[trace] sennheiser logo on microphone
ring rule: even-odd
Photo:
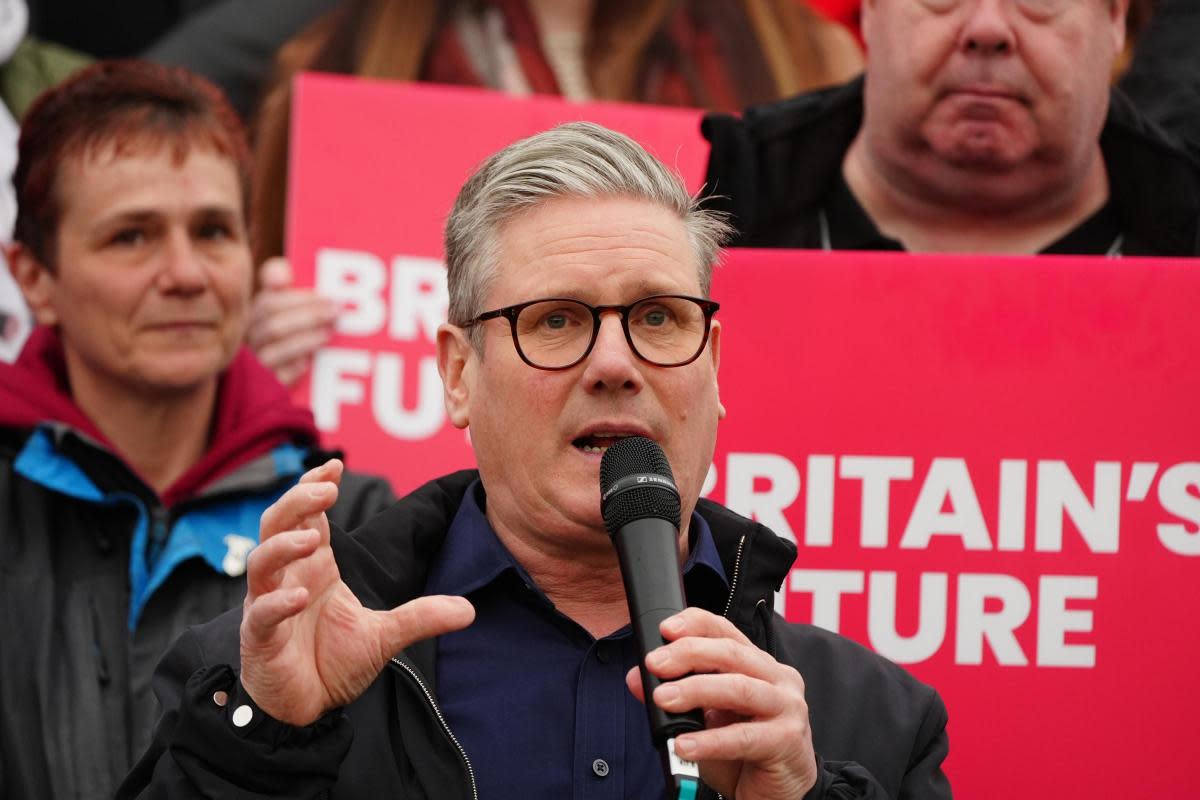
[[[676,488],[675,484],[671,481],[658,475],[651,474],[647,475],[641,475],[635,476],[637,483],[659,483],[674,489]]]
[[[606,502],[613,496],[623,491],[638,487],[651,488],[662,488],[678,493],[677,487],[671,479],[657,474],[647,473],[626,476],[616,481],[602,494],[601,501]]]

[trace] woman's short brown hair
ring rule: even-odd
[[[193,144],[212,150],[232,161],[239,175],[244,213],[249,213],[250,157],[245,132],[238,116],[216,85],[185,69],[136,60],[113,60],[94,63],[41,95],[28,110],[21,124],[18,162],[13,178],[19,207],[13,238],[27,247],[42,265],[54,270],[54,249],[61,210],[58,180],[61,165],[68,159],[111,147],[117,155],[145,148],[171,146],[175,160],[182,162]]]

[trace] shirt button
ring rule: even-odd
[[[592,763],[592,768],[595,775],[602,778],[607,776],[610,772],[610,768],[606,761],[602,759],[595,759]]]

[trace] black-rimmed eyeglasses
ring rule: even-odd
[[[710,300],[680,295],[653,295],[627,305],[591,305],[571,298],[547,298],[530,301],[482,313],[462,326],[467,328],[494,318],[508,319],[516,351],[526,364],[542,370],[563,370],[578,364],[591,352],[598,335],[602,313],[612,311],[619,313],[626,339],[633,353],[643,360],[657,366],[674,367],[686,365],[698,357],[707,343],[713,314],[719,309],[719,304]]]

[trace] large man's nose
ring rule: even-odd
[[[584,362],[583,383],[589,390],[601,392],[623,390],[637,392],[644,386],[644,379],[641,369],[642,364],[631,348],[623,331],[620,315],[614,311],[602,314],[595,344]]]
[[[968,55],[996,56],[1013,52],[1015,47],[1015,38],[1010,15],[1015,12],[1012,0],[975,0],[968,3],[967,16],[960,31],[959,44],[961,50]]]

